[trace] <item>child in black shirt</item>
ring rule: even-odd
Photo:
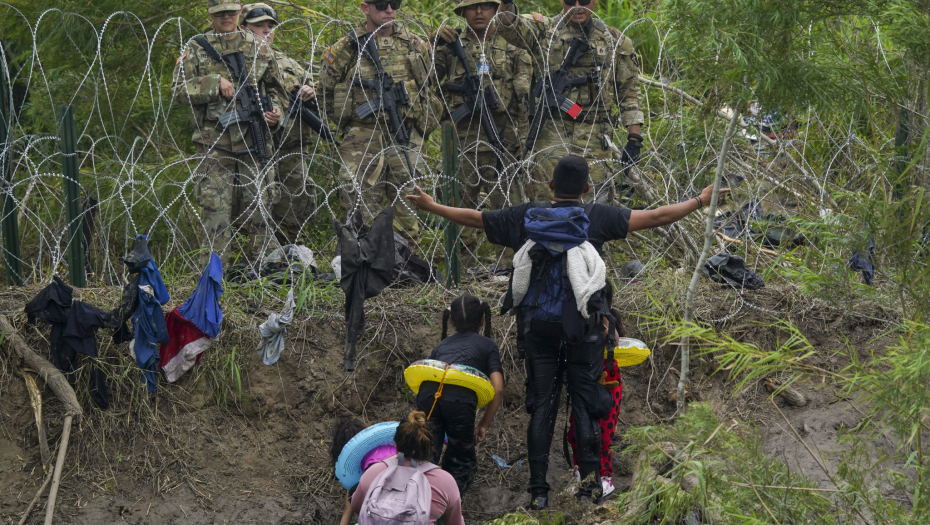
[[[439,383],[434,381],[422,382],[417,397],[417,409],[431,415],[428,422],[433,441],[433,463],[438,464],[443,447],[444,437],[448,436],[448,443],[441,467],[453,476],[462,493],[474,476],[477,461],[475,445],[485,439],[487,430],[502,401],[503,393],[503,377],[498,346],[491,338],[491,312],[488,304],[472,296],[464,295],[455,299],[450,307],[444,310],[442,340],[432,351],[429,358],[451,364],[466,365],[479,370],[489,377],[495,392],[494,398],[487,406],[480,422],[475,426],[478,399],[476,393],[469,389],[461,386],[445,384],[438,398]],[[450,321],[457,331],[455,335],[447,337],[447,326]],[[484,326],[484,336],[478,333]]]

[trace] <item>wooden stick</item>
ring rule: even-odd
[[[716,231],[717,236],[721,238],[725,241],[730,243],[739,244],[743,244],[745,243],[741,240],[729,237],[725,234]],[[759,251],[770,255],[777,256],[780,254],[774,250],[758,247]]]
[[[24,525],[32,509],[35,505],[43,493],[50,482],[52,478],[52,472],[48,472],[42,485],[39,489],[31,502],[25,511],[22,515],[18,525]]]
[[[29,367],[36,370],[64,406],[65,412],[70,414],[80,423],[83,413],[80,405],[77,400],[73,389],[61,372],[47,360],[36,353],[19,335],[8,319],[4,316],[0,316],[0,328],[5,334],[4,340]]]
[[[758,488],[768,489],[791,490],[803,491],[820,492],[832,493],[841,492],[837,489],[814,488],[802,487],[782,486],[774,485],[754,485]],[[734,485],[746,488],[752,488],[751,485],[735,482],[730,482]]]
[[[69,413],[65,417],[61,442],[59,448],[58,455],[46,508],[45,525],[52,525],[55,503],[60,482],[61,475],[69,441],[72,422],[73,414]]]

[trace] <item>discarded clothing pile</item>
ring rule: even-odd
[[[866,251],[854,251],[850,259],[847,264],[848,268],[853,271],[858,271],[862,273],[863,282],[867,285],[871,286],[874,275],[874,268],[873,263],[875,246],[874,237],[870,238]]]
[[[763,212],[761,204],[758,200],[752,199],[738,210],[724,213],[714,219],[714,229],[733,239],[747,238],[755,240],[768,247],[793,246],[800,244],[804,239],[803,235],[797,234],[795,230],[783,225],[787,220],[787,216]]]
[[[115,328],[118,323],[111,313],[107,313],[89,304],[72,300],[73,289],[55,275],[52,283],[42,290],[24,308],[30,322],[41,320],[52,325],[50,340],[52,360],[57,367],[64,372],[70,384],[74,386],[76,382],[75,366],[78,353],[93,358],[97,358],[96,332],[100,327]],[[90,378],[90,391],[93,401],[101,408],[108,408],[108,397],[104,374],[94,359],[89,361]]]
[[[765,287],[763,279],[756,273],[748,269],[743,258],[725,252],[721,252],[708,259],[702,270],[705,276],[709,277],[715,282],[728,285],[738,289],[754,290]]]
[[[290,244],[275,249],[265,257],[262,265],[257,272],[244,262],[233,265],[227,270],[226,280],[239,284],[266,278],[271,283],[282,285],[288,283],[307,281],[329,282],[338,279],[337,275],[333,273],[320,273],[315,263],[313,252],[308,248],[301,245]]]
[[[173,382],[193,366],[218,335],[223,316],[218,300],[223,292],[222,284],[223,268],[218,256],[213,254],[194,292],[186,302],[166,315],[160,308],[170,300],[170,296],[147,246],[147,236],[138,234],[133,250],[123,259],[131,278],[123,289],[119,306],[107,313],[90,304],[73,300],[73,289],[57,277],[23,308],[31,321],[42,320],[52,325],[50,340],[52,360],[74,386],[76,380],[75,369],[78,353],[97,358],[96,333],[100,328],[113,328],[113,343],[130,342],[129,350],[142,372],[143,382],[151,393],[157,392],[156,370],[161,365],[169,382]],[[98,406],[106,409],[108,402],[105,375],[96,362],[92,359],[89,363],[91,397]]]

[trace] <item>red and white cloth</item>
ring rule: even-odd
[[[198,361],[202,353],[212,345],[215,340],[207,336],[195,325],[186,319],[179,312],[177,307],[167,314],[165,319],[169,336],[169,342],[161,347],[161,356],[160,365],[164,372],[168,382],[175,382]]]

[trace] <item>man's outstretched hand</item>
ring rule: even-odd
[[[415,194],[406,196],[406,198],[419,208],[425,211],[429,211],[430,207],[436,203],[433,198],[422,190],[418,185],[414,187]]]
[[[707,206],[710,204],[711,198],[713,194],[713,185],[710,185],[702,190],[700,197],[703,206]],[[722,203],[726,195],[730,193],[730,188],[720,188],[718,195],[718,205]]]

